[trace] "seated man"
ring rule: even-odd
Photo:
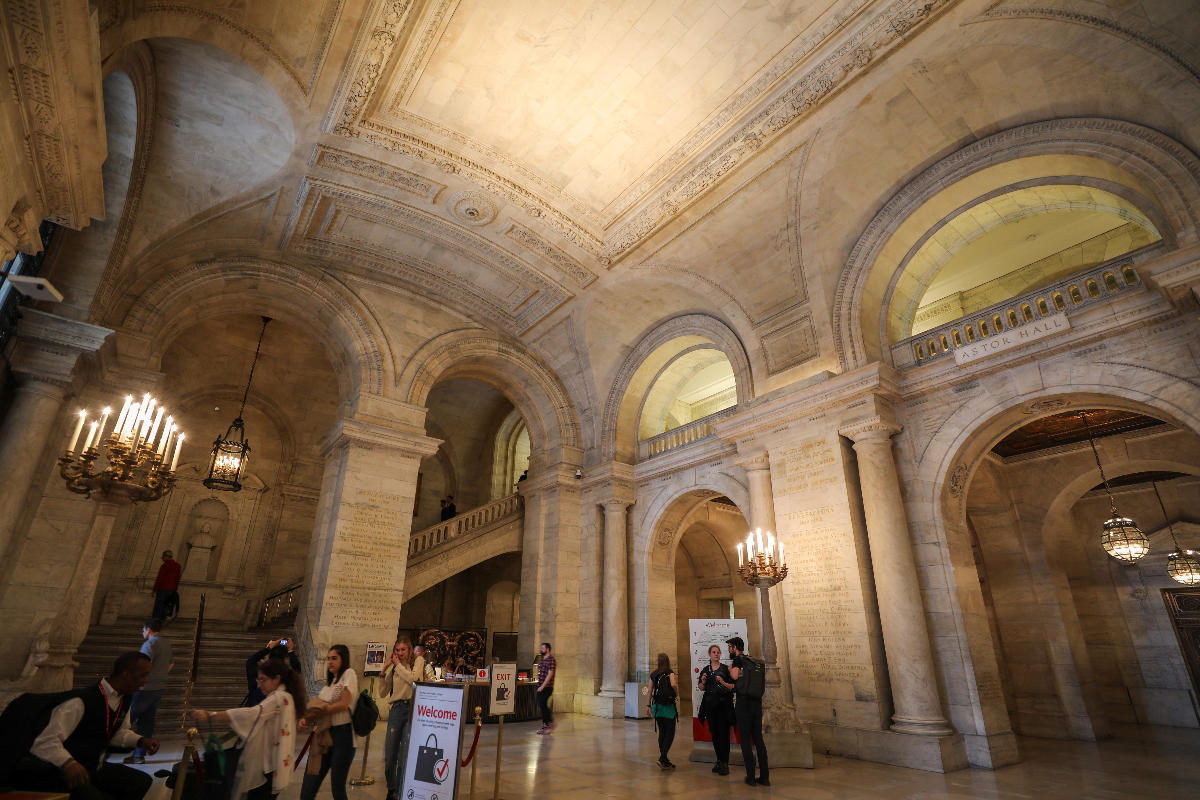
[[[134,650],[116,659],[109,677],[84,689],[52,695],[24,695],[14,700],[4,715],[5,728],[13,724],[25,731],[25,747],[18,744],[5,756],[12,759],[9,779],[13,787],[27,790],[70,793],[71,800],[141,800],[154,781],[148,774],[133,768],[104,760],[108,746],[137,747],[152,755],[159,750],[158,740],[140,736],[132,730],[128,715],[132,695],[144,685],[150,673],[152,659]]]

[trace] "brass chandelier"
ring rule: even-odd
[[[775,585],[787,577],[788,568],[784,559],[782,542],[777,542],[769,531],[766,535],[765,547],[761,528],[747,535],[746,542],[737,544],[739,575],[746,584],[754,588],[767,589]]]
[[[1156,483],[1152,481],[1154,492],[1170,534],[1175,549],[1168,555],[1167,564],[1167,573],[1173,580],[1184,585],[1193,586],[1200,584],[1200,554],[1195,551],[1181,548],[1176,538]]]

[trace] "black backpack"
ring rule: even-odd
[[[671,672],[666,672],[659,675],[655,682],[653,696],[653,701],[656,705],[663,706],[669,706],[674,705],[677,697],[676,689],[671,685],[670,678]]]
[[[742,695],[752,698],[761,699],[765,691],[765,666],[764,662],[743,654],[736,665],[740,668],[739,676],[735,684],[735,691],[738,695]]]
[[[352,726],[355,733],[360,736],[366,736],[373,730],[380,717],[378,706],[367,690],[363,690],[360,694],[351,717]]]

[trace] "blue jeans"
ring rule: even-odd
[[[409,725],[412,700],[401,700],[392,703],[388,714],[387,727],[384,745],[384,767],[388,795],[394,795],[399,790],[402,784],[407,752]]]
[[[305,773],[300,794],[301,800],[314,800],[326,775],[332,772],[331,781],[331,790],[334,800],[347,800],[347,780],[356,750],[351,723],[331,727],[332,747],[323,756],[319,774],[315,775]]]
[[[133,697],[129,713],[131,726],[140,736],[150,738],[154,736],[156,713],[164,692],[162,689],[154,690],[143,689],[136,692]],[[145,757],[145,750],[137,748],[133,751],[135,756]]]

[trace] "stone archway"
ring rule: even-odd
[[[1200,160],[1180,143],[1149,128],[1120,120],[1100,118],[1053,119],[1012,128],[970,144],[927,168],[888,200],[867,226],[851,250],[836,286],[832,322],[839,361],[843,370],[855,369],[882,357],[885,309],[907,246],[895,240],[914,241],[957,205],[948,198],[959,186],[976,198],[1000,186],[1045,178],[1047,174],[1070,175],[1100,181],[1109,189],[1124,189],[1130,196],[1143,198],[1148,212],[1163,223],[1162,235],[1174,246],[1187,247],[1200,237]],[[927,224],[907,238],[896,236],[903,227],[924,220]],[[929,205],[938,197],[946,197],[947,207],[939,210]],[[899,248],[899,253],[883,257],[889,245]]]
[[[653,378],[677,353],[665,345],[678,340],[678,352],[702,343],[713,345],[724,354],[733,370],[738,404],[744,403],[754,396],[750,362],[741,341],[731,327],[715,317],[703,314],[688,314],[662,322],[648,331],[626,357],[615,376],[604,407],[600,431],[602,460],[631,463],[635,460],[637,419],[643,403],[643,393]]]

